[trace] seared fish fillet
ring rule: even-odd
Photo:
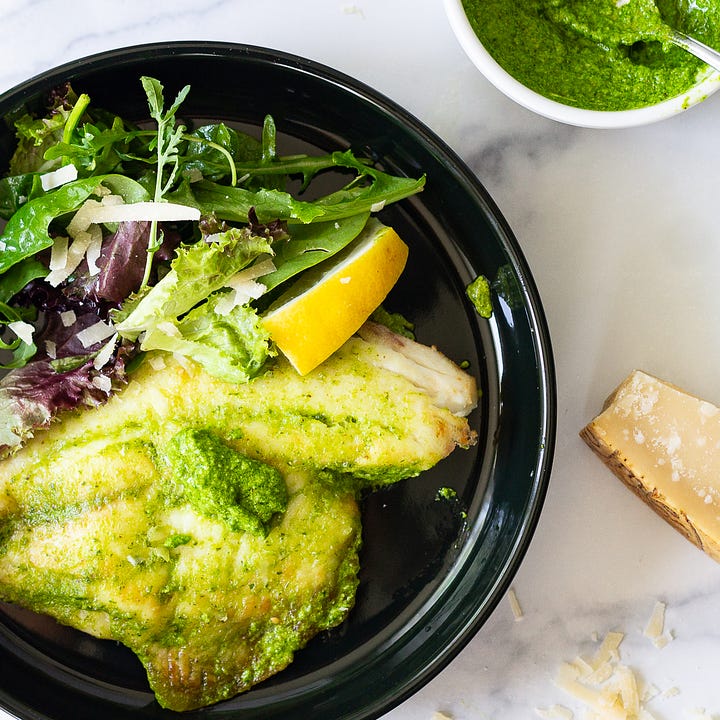
[[[0,597],[97,636],[121,641],[139,656],[160,704],[175,710],[193,709],[233,696],[282,669],[312,636],[343,621],[353,605],[357,581],[360,520],[356,497],[359,486],[371,487],[413,476],[437,463],[456,447],[473,445],[476,437],[466,421],[408,379],[371,361],[379,351],[376,340],[353,339],[314,372],[302,377],[280,359],[270,371],[246,385],[232,385],[213,378],[193,363],[181,364],[166,355],[147,359],[125,389],[101,407],[67,415],[0,464]],[[281,483],[271,502],[282,501],[283,506],[257,504],[212,483],[225,468],[263,478],[264,486]],[[476,398],[472,382],[462,408],[472,407]],[[203,455],[203,443],[223,448],[217,455]],[[249,509],[247,517],[234,513],[234,502]],[[187,460],[198,450],[197,467]]]

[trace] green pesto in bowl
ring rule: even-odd
[[[711,46],[720,48],[720,5],[714,0],[590,0],[463,0],[463,5],[472,28],[489,53],[510,74],[527,87],[557,102],[590,110],[619,111],[645,107],[682,95],[711,72],[707,65],[670,43],[668,25],[684,31]]]

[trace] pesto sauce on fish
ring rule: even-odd
[[[258,460],[250,458],[233,449],[212,432],[202,428],[187,428],[172,437],[166,447],[160,449],[168,463],[178,501],[188,501],[195,510],[204,515],[222,521],[230,530],[251,532],[265,535],[267,531],[266,525],[275,514],[284,512],[287,506],[287,490],[281,473],[275,468]]]
[[[266,373],[247,384],[226,383],[192,363],[179,364],[169,357],[160,371],[147,362],[138,367],[127,387],[100,407],[66,415],[0,464],[0,597],[99,637],[123,642],[139,657],[160,705],[177,711],[201,707],[235,695],[283,669],[313,636],[342,622],[353,607],[358,580],[361,521],[357,498],[361,490],[409,478],[436,464],[458,445],[467,447],[476,441],[465,419],[439,407],[407,379],[366,362],[373,353],[356,339],[308,376],[301,376],[281,359]]]

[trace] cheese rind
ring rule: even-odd
[[[661,516],[693,543],[720,562],[720,409],[713,405],[645,372],[634,370],[608,399],[602,412],[580,431],[580,435],[590,447],[622,481]]]

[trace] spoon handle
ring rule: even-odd
[[[716,70],[720,71],[720,52],[719,52],[697,40],[677,30],[673,29],[671,35],[671,39],[673,43],[689,52],[705,62]]]

